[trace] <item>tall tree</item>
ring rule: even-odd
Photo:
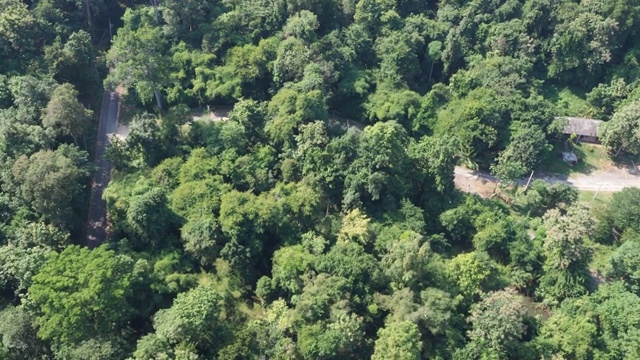
[[[640,154],[640,100],[635,100],[619,109],[615,112],[611,120],[603,124],[601,129],[600,138],[603,144],[613,151],[621,149],[629,153],[636,155]]]
[[[204,36],[208,36],[212,29],[210,23],[206,20],[210,18],[214,18],[222,12],[221,5],[217,2],[209,0],[202,1],[190,0],[185,1],[171,0],[161,2],[163,8],[162,15],[164,22],[163,30],[170,37],[177,40],[184,40],[193,46],[200,46]],[[153,2],[156,7],[157,2]]]
[[[0,334],[2,341],[2,346],[9,353],[6,359],[9,360],[29,358],[45,358],[51,356],[47,348],[46,343],[38,339],[34,321],[31,315],[22,306],[18,307],[9,306],[0,312]]]
[[[155,96],[157,108],[162,111],[163,105],[161,92],[164,86],[168,84],[169,57],[167,55],[168,43],[159,29],[148,25],[142,25],[134,28],[135,14],[130,10],[124,15],[125,25],[114,38],[112,46],[107,54],[107,66],[114,68],[105,81],[105,83],[114,88],[118,85],[122,85],[128,89],[134,89],[144,104],[148,102]]]
[[[623,240],[626,240],[611,256],[609,260],[611,267],[607,274],[610,278],[621,280],[627,287],[631,291],[637,294],[640,294],[640,242],[637,234],[633,232],[625,233]]]
[[[153,188],[142,194],[133,197],[127,210],[127,220],[132,230],[132,233],[146,243],[156,244],[163,243],[162,239],[171,233],[172,227],[176,224],[175,216],[167,206],[167,199],[163,190],[159,188]]]
[[[595,75],[598,75],[604,65],[613,61],[617,48],[621,45],[620,28],[619,23],[614,19],[595,12],[588,6],[573,4],[557,12],[564,18],[557,25],[549,44],[549,49],[552,55],[552,60],[549,65],[549,74],[553,77],[580,84],[590,84]]]
[[[386,253],[382,256],[381,263],[385,275],[389,278],[391,287],[397,289],[408,287],[415,290],[427,279],[428,265],[432,259],[433,255],[428,242],[425,241],[421,235],[411,231],[406,231],[401,234],[399,238],[390,245]]]
[[[227,325],[223,320],[222,296],[209,286],[201,285],[194,289],[178,295],[169,309],[160,310],[154,317],[154,328],[159,339],[165,339],[170,344],[177,344],[188,347],[194,347],[198,349],[200,354],[215,354],[225,341],[225,330]]]
[[[1,0],[0,6],[3,10],[0,14],[0,71],[5,72],[18,70],[27,65],[32,59],[32,54],[43,39],[37,38],[39,25],[34,17],[29,10],[27,4],[19,0]]]
[[[585,293],[589,278],[588,263],[592,255],[592,249],[584,242],[593,231],[593,223],[586,208],[574,205],[564,215],[557,209],[552,209],[545,214],[544,219],[546,230],[546,236],[543,244],[545,259],[544,268],[545,272],[540,281],[539,293],[548,301],[552,303],[563,300],[568,297],[574,297]]]
[[[468,335],[472,342],[467,346],[471,352],[467,354],[477,358],[507,359],[516,354],[516,348],[525,331],[524,319],[525,313],[525,308],[520,298],[514,291],[504,290],[488,294],[482,301],[474,306],[470,315],[467,320],[473,325]]]
[[[55,79],[61,82],[67,82],[71,83],[82,92],[92,91],[94,87],[91,87],[97,79],[98,74],[95,67],[96,51],[93,47],[91,35],[87,31],[80,30],[71,34],[64,43],[59,37],[55,39],[54,43],[44,49],[44,59]]]
[[[57,87],[54,91],[43,115],[43,126],[50,129],[58,135],[65,136],[71,136],[76,144],[78,139],[84,136],[90,125],[92,111],[85,108],[77,99],[78,93],[71,84],[64,84]]]
[[[59,345],[78,345],[83,341],[94,338],[114,336],[126,327],[126,323],[132,314],[133,308],[130,299],[134,264],[132,259],[123,255],[117,255],[105,246],[92,250],[75,246],[69,246],[63,252],[49,254],[47,260],[36,276],[33,277],[33,282],[28,291],[29,297],[33,303],[39,338],[50,340]]]
[[[313,267],[314,256],[306,249],[301,245],[295,245],[281,248],[274,253],[273,260],[272,275],[273,283],[281,288],[291,294],[299,294],[304,286],[305,279],[311,276],[310,271]]]
[[[497,265],[485,252],[472,252],[457,255],[447,263],[447,270],[449,277],[455,281],[460,292],[465,296],[471,299],[475,296],[493,288],[495,288],[497,271]]]
[[[637,232],[640,232],[640,189],[633,187],[625,188],[622,191],[614,193],[608,207],[608,216],[610,216],[613,221],[614,226],[621,231],[631,229]]]
[[[371,360],[417,360],[421,358],[421,354],[422,344],[420,331],[417,325],[408,321],[393,322],[380,329],[378,333],[378,338],[375,343],[375,349]]]
[[[601,285],[595,293],[578,299],[572,299],[564,302],[543,325],[536,340],[544,358],[560,357],[578,359],[617,358],[624,359],[635,358],[640,352],[640,344],[637,339],[640,322],[640,318],[636,315],[640,306],[640,298],[635,294],[628,292],[620,281]]]
[[[358,158],[350,165],[345,181],[345,188],[343,198],[343,205],[346,209],[360,206],[360,204],[383,200],[398,202],[408,194],[412,172],[406,150],[408,143],[408,136],[403,127],[394,121],[380,122],[365,128],[364,135],[358,147]]]
[[[17,296],[24,294],[32,283],[33,276],[38,273],[45,261],[45,256],[49,251],[42,247],[37,247],[23,248],[10,245],[0,247],[0,261],[2,265],[0,268],[0,286],[5,292],[14,294]]]
[[[89,170],[86,153],[72,146],[63,145],[54,151],[48,150],[40,151],[28,157],[24,155],[17,159],[12,168],[13,175],[20,189],[22,196],[31,206],[34,210],[43,215],[48,219],[60,226],[69,228],[76,223],[73,210],[82,196],[84,187],[89,174]]]
[[[539,126],[517,123],[511,126],[515,128],[510,138],[509,144],[499,155],[496,162],[492,167],[492,172],[502,180],[509,182],[515,180],[528,172],[541,162],[550,150],[550,146],[547,142],[545,134]]]

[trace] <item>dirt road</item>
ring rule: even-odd
[[[105,91],[103,98],[98,130],[94,160],[96,170],[93,174],[90,203],[85,231],[87,247],[94,248],[103,243],[107,237],[107,222],[106,203],[102,197],[104,191],[110,179],[110,164],[104,157],[105,151],[111,134],[115,133],[118,127],[118,122],[117,120],[120,107],[120,95],[115,92]]]
[[[574,187],[582,191],[591,191],[614,192],[619,191],[626,187],[636,187],[640,188],[640,170],[636,169],[620,168],[610,168],[605,171],[597,170],[588,174],[579,174],[566,177],[556,176],[541,174],[534,174],[534,179],[540,179],[550,184],[559,183],[564,183]],[[488,196],[495,190],[495,185],[497,178],[488,174],[472,171],[462,167],[455,167],[455,181],[456,185],[460,190],[468,192],[473,192]],[[362,130],[365,126],[359,122],[332,114],[331,119],[348,127],[355,127]],[[519,184],[525,185],[528,179],[519,179]]]
[[[637,170],[622,169],[615,168],[605,171],[597,171],[587,174],[578,174],[567,177],[563,177],[547,175],[536,176],[534,172],[534,179],[540,179],[550,184],[559,183],[564,183],[582,191],[591,191],[614,192],[619,191],[626,187],[636,187],[640,188],[640,177]],[[477,184],[487,187],[486,184],[495,184],[497,178],[490,175],[476,172],[460,167],[455,167],[455,181],[457,186],[463,191],[467,191]],[[519,179],[519,184],[526,185],[527,179]]]

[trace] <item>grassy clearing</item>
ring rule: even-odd
[[[544,97],[554,103],[557,106],[558,116],[570,116],[590,118],[599,118],[600,115],[598,109],[592,106],[586,99],[586,93],[583,89],[572,87],[565,87],[561,88],[551,85],[547,85],[543,87]]]
[[[588,242],[587,245],[592,248],[593,252],[593,256],[590,262],[588,267],[593,271],[595,271],[601,274],[606,274],[609,266],[609,261],[612,254],[617,249],[618,245],[606,245],[593,242]]]
[[[543,172],[551,174],[563,175],[568,176],[572,174],[587,174],[596,170],[606,170],[614,166],[614,162],[610,158],[606,150],[601,145],[597,145],[584,143],[580,143],[573,146],[573,151],[580,160],[578,164],[571,166],[562,160],[562,154],[565,150],[564,144],[555,144],[549,157],[542,163],[540,167]]]
[[[579,194],[578,201],[588,206],[588,207],[592,207],[600,205],[607,205],[611,199],[613,194],[612,192],[600,192],[590,191],[580,191]],[[594,198],[595,195],[595,200]]]
[[[558,92],[558,98],[557,105],[560,111],[564,113],[567,116],[573,116],[591,118],[598,117],[598,110],[589,103],[586,99],[586,94],[581,90],[573,88],[565,87]]]

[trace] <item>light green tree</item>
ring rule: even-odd
[[[127,256],[119,255],[103,246],[93,250],[76,246],[70,246],[60,253],[50,253],[40,271],[33,277],[31,285],[28,290],[28,298],[33,303],[39,338],[50,340],[59,345],[77,345],[84,341],[92,338],[114,336],[126,327],[126,323],[132,314],[133,308],[130,301],[133,272],[133,260]]]
[[[372,360],[416,360],[421,359],[422,344],[420,331],[417,325],[409,321],[402,321],[400,322],[392,322],[379,330],[373,353]]]
[[[588,264],[592,255],[592,250],[584,241],[594,230],[594,225],[587,208],[574,205],[568,209],[566,214],[562,214],[558,209],[553,209],[547,212],[543,217],[546,230],[546,236],[544,240],[543,247],[545,258],[544,273],[540,280],[539,294],[543,296],[548,302],[557,302],[569,297],[579,296],[586,293],[586,287],[590,278],[588,270]]]
[[[223,309],[222,305],[223,297],[213,288],[205,285],[201,285],[187,292],[178,294],[171,308],[158,311],[154,317],[154,327],[159,338],[164,339],[170,344],[196,347],[199,353],[208,353],[215,354],[216,349],[219,349],[226,339],[226,326],[222,316]]]
[[[473,326],[467,334],[472,341],[468,346],[481,354],[480,358],[507,359],[515,350],[525,331],[524,319],[525,313],[525,308],[521,298],[513,290],[503,290],[490,293],[479,303],[474,306],[470,315],[467,320]]]
[[[636,100],[622,107],[615,112],[611,120],[601,125],[600,133],[599,137],[603,144],[613,151],[620,149],[632,154],[636,155],[640,154],[640,101]]]
[[[496,281],[497,269],[496,263],[484,252],[471,252],[457,255],[447,263],[447,272],[451,278],[455,281],[462,294],[468,297],[480,294],[488,289]]]
[[[106,56],[108,66],[114,68],[105,81],[110,87],[114,88],[120,84],[129,89],[134,89],[145,104],[155,97],[156,105],[159,110],[163,110],[161,90],[168,84],[169,59],[167,52],[168,44],[161,31],[148,25],[144,25],[134,28],[132,23],[136,17],[130,9],[124,16],[125,24],[114,37],[112,46]]]
[[[303,289],[305,281],[311,276],[310,271],[312,270],[315,257],[310,253],[301,245],[295,245],[281,248],[275,252],[273,257],[272,278],[275,284],[292,294],[299,294]]]
[[[428,270],[428,264],[432,259],[433,254],[428,243],[421,235],[411,231],[404,231],[400,237],[391,243],[386,253],[382,255],[381,264],[385,275],[389,278],[391,287],[395,289],[400,289],[406,287],[415,289],[424,281]]]

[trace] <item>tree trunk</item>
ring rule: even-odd
[[[90,26],[91,24],[91,13],[89,0],[84,0],[85,7],[86,7],[87,22]]]
[[[429,82],[432,76],[435,60],[432,60],[432,62],[429,75],[428,79],[428,83]]]
[[[158,109],[159,109],[161,113],[163,112],[161,95],[159,91],[155,86],[154,89],[154,93]]]
[[[154,8],[154,13],[155,17],[156,25],[159,25],[159,21],[158,4],[158,0],[151,0],[151,3]]]

